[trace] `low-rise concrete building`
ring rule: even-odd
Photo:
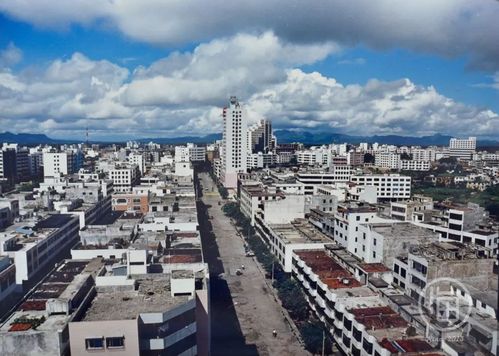
[[[386,174],[382,175],[353,175],[350,180],[358,185],[376,186],[377,190],[378,199],[383,200],[392,200],[409,199],[411,195],[411,177],[397,174]]]
[[[295,251],[292,257],[292,273],[294,277],[302,287],[310,306],[322,322],[343,354],[350,355],[373,355],[386,356],[394,354],[403,355],[423,354],[442,355],[441,351],[427,342],[423,336],[415,333],[410,335],[407,331],[410,324],[385,301],[378,292],[361,283],[348,271],[323,250]]]

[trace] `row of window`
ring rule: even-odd
[[[111,337],[103,338],[105,337],[95,338],[87,338],[85,341],[85,345],[87,350],[101,350],[105,348],[112,349],[125,348],[125,336],[120,336],[118,337]]]

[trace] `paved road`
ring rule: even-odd
[[[214,355],[239,355],[243,354],[276,355],[308,355],[293,334],[282,313],[280,306],[269,292],[263,276],[254,259],[245,256],[242,238],[237,235],[237,231],[230,221],[223,213],[218,205],[220,197],[212,180],[206,173],[200,173],[199,178],[204,189],[202,202],[207,208],[207,214],[212,217],[208,222],[216,238],[215,243],[210,245],[209,241],[204,240],[202,245],[206,245],[205,256],[210,266],[212,297],[212,350]],[[242,276],[236,276],[236,270],[244,264],[245,268]],[[272,329],[277,330],[277,338],[272,337]],[[207,228],[201,223],[202,230]]]

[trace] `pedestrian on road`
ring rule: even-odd
[[[277,332],[274,328],[272,332],[274,338],[276,338],[277,334]]]
[[[242,264],[241,267],[242,270],[246,269],[245,268],[244,264]]]

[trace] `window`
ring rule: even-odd
[[[110,337],[106,338],[106,344],[107,348],[124,348],[125,344],[125,340],[124,336],[120,336],[122,337]]]
[[[86,348],[88,350],[104,349],[104,339],[102,338],[90,338],[85,340]]]

